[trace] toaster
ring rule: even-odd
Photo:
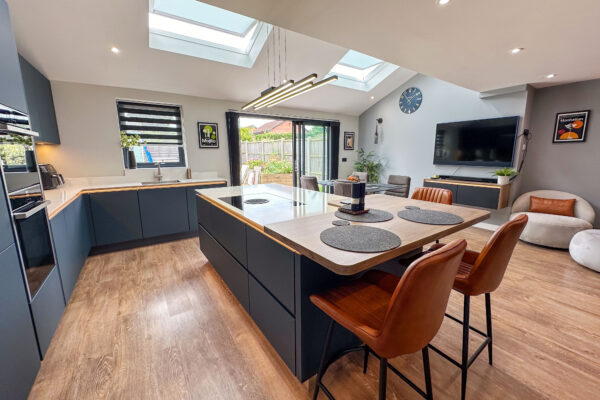
[[[64,184],[64,179],[62,175],[58,173],[52,164],[40,164],[39,167],[40,175],[42,183],[44,190],[53,189],[57,188]]]

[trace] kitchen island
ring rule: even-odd
[[[272,184],[240,187],[228,187],[197,190],[197,209],[201,250],[292,372],[303,382],[317,372],[321,348],[327,331],[328,318],[309,302],[309,296],[339,284],[371,268],[382,268],[402,275],[403,269],[399,257],[436,240],[488,218],[490,213],[484,210],[436,204],[383,195],[366,196],[366,206],[390,211],[395,217],[389,221],[368,225],[392,231],[402,239],[401,245],[389,251],[377,253],[361,253],[339,250],[328,246],[320,241],[320,232],[331,227],[335,212],[345,198],[329,194]],[[418,206],[429,209],[450,212],[461,217],[464,222],[454,225],[428,225],[411,222],[399,218],[395,215],[407,205]],[[357,339],[348,332],[338,329],[332,343],[333,351],[355,344]]]

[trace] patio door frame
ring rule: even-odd
[[[240,184],[240,175],[241,162],[239,140],[240,142],[239,129],[239,117],[256,118],[290,121],[292,122],[293,174],[293,187],[299,187],[300,183],[300,176],[305,170],[306,161],[304,156],[306,148],[305,143],[306,135],[305,126],[308,125],[324,126],[324,154],[327,158],[324,170],[328,179],[337,179],[338,166],[339,160],[339,121],[292,117],[288,116],[263,114],[247,113],[230,111],[226,113],[229,147],[231,184],[235,186]],[[300,148],[301,149],[297,149],[297,135],[301,135]],[[298,150],[301,152],[301,158],[298,158]]]

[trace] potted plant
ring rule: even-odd
[[[379,183],[379,178],[380,172],[383,166],[379,160],[376,160],[376,155],[372,152],[366,153],[364,149],[360,148],[358,152],[359,160],[355,162],[355,170],[359,172],[367,172],[369,181],[375,183]]]
[[[122,131],[121,130],[120,140],[121,144],[121,148],[126,152],[126,167],[129,169],[133,169],[137,168],[137,163],[133,149],[133,147],[139,146],[145,142],[137,135],[129,135]]]
[[[510,183],[510,178],[519,174],[518,173],[517,171],[511,168],[505,167],[506,168],[499,169],[493,172],[493,176],[497,176],[498,180],[498,185],[506,185]]]

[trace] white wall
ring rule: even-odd
[[[116,99],[125,99],[169,103],[182,105],[185,142],[189,167],[195,172],[217,172],[219,177],[229,178],[229,162],[225,112],[230,109],[239,110],[242,104],[232,102],[166,93],[122,88],[53,81],[52,89],[61,141],[61,145],[48,145],[38,146],[38,156],[41,162],[53,164],[65,177],[86,177],[123,175],[124,171],[116,106]],[[280,108],[274,108],[272,114],[310,118],[340,120],[340,177],[351,174],[355,152],[343,150],[343,131],[358,131],[358,117]],[[197,122],[215,122],[219,123],[220,141],[220,149],[200,149],[198,143]],[[342,164],[341,157],[348,157],[348,162]]]
[[[386,182],[388,174],[408,175],[412,178],[411,189],[423,185],[423,180],[436,174],[472,176],[490,178],[493,168],[476,167],[434,166],[433,159],[436,123],[518,115],[524,117],[527,99],[527,91],[481,99],[478,92],[466,89],[447,82],[419,74],[375,104],[359,116],[359,145],[368,151],[375,151],[385,164],[381,179]],[[423,101],[419,111],[409,115],[401,112],[398,105],[400,95],[407,87],[418,87],[423,92]],[[383,118],[379,144],[374,145],[375,118]],[[492,221],[505,219],[508,209],[494,214]]]

